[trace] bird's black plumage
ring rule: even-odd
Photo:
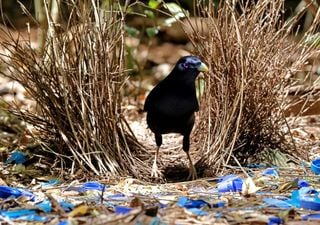
[[[154,170],[158,170],[156,163],[158,155],[158,150],[162,143],[162,134],[173,133],[178,133],[183,135],[183,149],[187,154],[190,163],[192,163],[188,152],[190,143],[189,144],[190,134],[194,124],[195,118],[194,113],[199,110],[199,107],[196,95],[195,80],[200,72],[208,70],[207,66],[197,57],[193,56],[186,56],[179,59],[177,63],[169,75],[156,86],[150,93],[146,99],[144,109],[147,113],[147,123],[152,132],[155,134],[156,143],[158,147],[153,168],[153,175],[156,175]],[[193,165],[190,165],[191,169],[190,173],[195,173]],[[191,174],[194,179],[196,174]]]

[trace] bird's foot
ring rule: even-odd
[[[157,164],[155,163],[157,162],[154,162],[152,167],[151,176],[151,177],[158,178],[162,176],[162,174],[158,168]]]
[[[193,180],[197,179],[197,173],[195,168],[193,164],[192,163],[189,167],[189,175],[187,179],[189,180]]]

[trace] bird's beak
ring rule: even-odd
[[[203,72],[207,72],[209,70],[206,64],[202,63],[201,63],[199,67],[197,69],[198,71]]]

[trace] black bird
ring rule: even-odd
[[[147,113],[147,122],[148,126],[155,135],[155,139],[157,147],[151,175],[156,177],[160,174],[157,165],[157,161],[160,147],[162,143],[162,134],[173,133],[178,133],[183,135],[183,149],[186,153],[189,161],[189,175],[188,179],[196,179],[196,171],[191,159],[189,152],[190,140],[190,134],[194,125],[195,119],[194,113],[199,110],[199,107],[196,95],[195,80],[200,72],[204,72],[208,71],[208,67],[197,57],[193,56],[187,56],[179,59],[171,73],[154,88],[147,97],[145,102],[144,109]]]

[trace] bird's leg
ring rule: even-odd
[[[157,163],[158,158],[159,154],[159,150],[162,143],[162,138],[161,134],[155,133],[155,138],[157,146],[157,150],[156,151],[154,160],[152,168],[151,176],[157,178],[162,175],[161,174],[161,173],[158,168]]]
[[[188,180],[193,180],[197,179],[197,175],[196,170],[194,166],[191,158],[189,152],[186,152],[189,162],[189,173]]]
[[[160,146],[158,146],[156,151],[154,160],[152,168],[151,176],[157,178],[161,175],[161,173],[158,168],[157,163],[157,161],[159,153]]]
[[[188,158],[189,164],[189,175],[187,179],[189,180],[192,179],[190,180],[194,180],[198,177],[197,176],[196,170],[194,166],[191,158],[189,153],[190,141],[189,142],[190,138],[190,134],[185,134],[183,138],[183,149],[186,153]]]

